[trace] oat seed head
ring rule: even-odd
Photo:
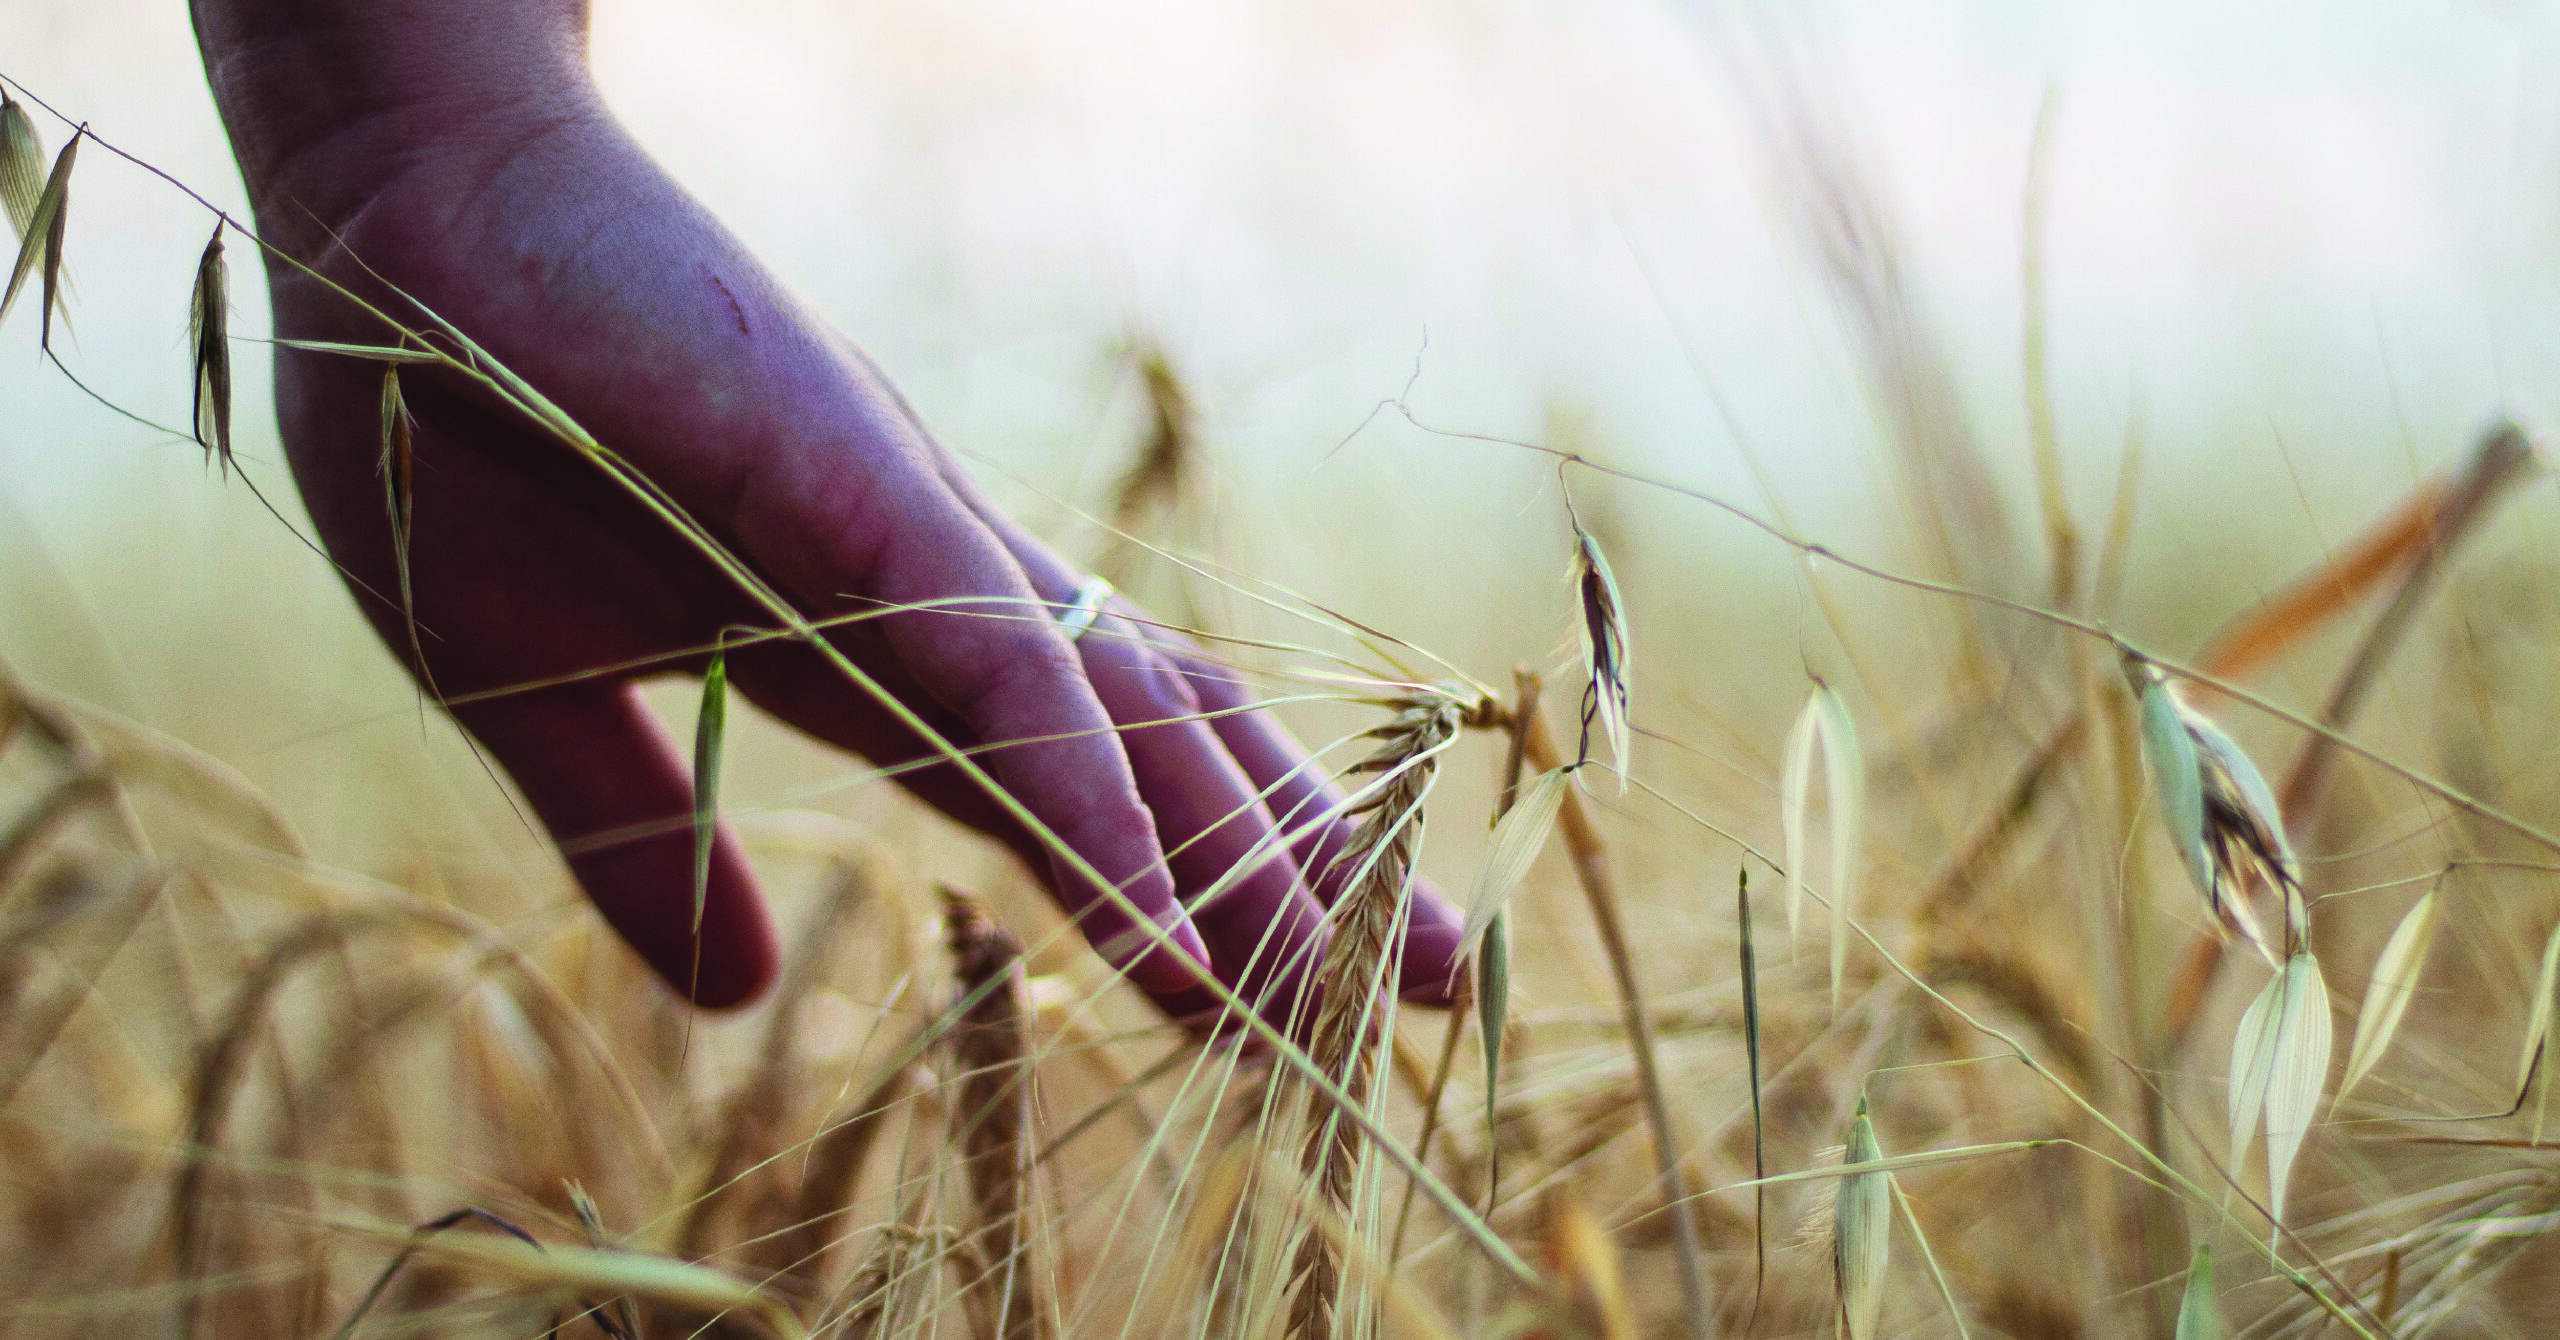
[[[1576,525],[1576,586],[1582,615],[1579,626],[1582,656],[1587,676],[1581,711],[1581,737],[1577,762],[1590,760],[1592,727],[1597,723],[1624,792],[1630,739],[1628,670],[1631,656],[1629,632],[1618,585],[1596,538]]]
[[[189,334],[194,366],[192,427],[197,441],[227,476],[233,463],[232,426],[233,383],[228,330],[228,275],[223,243],[223,223],[218,221],[199,261],[191,298]]]

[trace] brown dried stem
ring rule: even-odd
[[[1651,1017],[1628,950],[1620,912],[1620,901],[1604,843],[1578,791],[1567,789],[1558,824],[1615,979],[1654,1147],[1659,1192],[1672,1225],[1690,1334],[1697,1340],[1711,1340],[1717,1331],[1703,1270],[1699,1235],[1680,1164],[1681,1148],[1672,1122],[1659,1071]],[[1542,713],[1531,713],[1522,724],[1525,754],[1531,766],[1541,771],[1560,766],[1562,759]]]
[[[960,1004],[951,1039],[957,1071],[955,1117],[974,1218],[969,1240],[982,1266],[966,1284],[1003,1340],[1040,1340],[1050,1333],[1025,1232],[1032,1206],[1032,1073],[1027,1044],[1028,1007],[1020,941],[969,895],[946,885],[941,891]]]

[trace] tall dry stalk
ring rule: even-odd
[[[1709,1340],[1716,1333],[1711,1301],[1706,1288],[1698,1227],[1680,1164],[1681,1152],[1660,1074],[1653,1021],[1627,943],[1619,894],[1605,844],[1580,795],[1569,788],[1564,795],[1559,823],[1577,880],[1583,890],[1615,980],[1623,1019],[1635,1064],[1646,1120],[1653,1139],[1658,1188],[1672,1227],[1689,1329],[1695,1340]],[[1542,772],[1562,765],[1562,756],[1542,713],[1520,723],[1528,765]]]
[[[1368,734],[1381,743],[1357,770],[1378,776],[1355,836],[1338,859],[1354,873],[1333,915],[1334,928],[1317,976],[1324,996],[1312,1030],[1311,1058],[1356,1107],[1368,1104],[1375,1072],[1376,1005],[1381,985],[1392,976],[1388,953],[1405,918],[1413,859],[1421,836],[1423,805],[1435,778],[1438,754],[1453,741],[1467,718],[1467,703],[1451,694],[1425,691],[1404,700],[1394,720]],[[1353,1182],[1364,1146],[1363,1133],[1319,1090],[1308,1092],[1300,1168],[1320,1200],[1320,1210],[1349,1218]],[[1332,1337],[1341,1277],[1340,1249],[1333,1236],[1310,1224],[1301,1238],[1291,1271],[1292,1299],[1286,1334],[1294,1340]]]
[[[951,1040],[957,1075],[954,1115],[974,1220],[969,1240],[981,1267],[966,1284],[976,1314],[991,1319],[986,1332],[1006,1340],[1042,1340],[1050,1334],[1027,1231],[1032,1207],[1032,1072],[1025,1033],[1028,1011],[1020,941],[969,894],[944,886],[946,924],[960,1005]]]

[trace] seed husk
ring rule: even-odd
[[[2545,1061],[2556,1013],[2560,1013],[2560,926],[2555,926],[2546,944],[2529,1001],[2528,1017],[2518,1069],[2516,1104],[2522,1104],[2538,1070]],[[2537,1104],[2531,1137],[2538,1143],[2541,1139],[2542,1120],[2545,1104]],[[2542,1089],[2547,1098],[2549,1087],[2547,1080]]]
[[[1840,1327],[1846,1340],[1873,1340],[1880,1332],[1884,1282],[1888,1264],[1892,1205],[1890,1172],[1847,1173],[1839,1179],[1832,1239]],[[1841,1165],[1846,1169],[1882,1160],[1865,1098],[1860,1098]]]
[[[715,843],[719,815],[718,800],[725,735],[727,684],[724,644],[716,646],[703,675],[695,737],[694,766],[693,836],[694,840],[692,933],[698,939],[706,906],[711,859]]]
[[[1581,706],[1581,736],[1577,762],[1588,762],[1591,756],[1591,734],[1597,723],[1624,792],[1630,737],[1628,671],[1630,652],[1630,637],[1619,588],[1597,539],[1577,526],[1576,583],[1582,617],[1579,627],[1582,654],[1588,678]]]
[[[2284,906],[2284,954],[2300,948],[2307,934],[2307,910],[2301,895],[2298,862],[2285,835],[2280,809],[2261,773],[2234,740],[2180,698],[2157,665],[2129,658],[2125,670],[2139,700],[2143,753],[2152,772],[2165,823],[2182,862],[2221,931],[2249,943],[2272,966],[2281,969],[2284,959],[2251,908],[2250,889],[2261,885],[2276,894]]]
[[[1746,866],[1737,871],[1737,918],[1739,938],[1739,959],[1748,1077],[1751,1091],[1754,1181],[1766,1178],[1765,1135],[1759,1006],[1755,948],[1748,888],[1748,875]],[[1766,1186],[1754,1186],[1755,1312],[1766,1281]]]
[[[2366,1077],[2387,1051],[2405,1017],[2434,938],[2439,916],[2439,892],[2432,888],[2399,922],[2377,959],[2358,1017],[2346,1070],[2336,1096],[2340,1101]]]
[[[1852,717],[1839,695],[1819,680],[1786,739],[1782,768],[1782,834],[1787,872],[1787,907],[1791,937],[1799,932],[1805,888],[1806,828],[1812,766],[1817,744],[1821,753],[1830,813],[1832,860],[1831,930],[1829,959],[1832,1008],[1836,1011],[1845,965],[1849,923],[1852,914],[1863,807],[1863,766]]]
[[[194,363],[194,395],[192,426],[199,444],[227,477],[233,462],[231,419],[233,386],[228,333],[228,277],[222,237],[224,224],[218,222],[199,262],[191,303],[190,340]]]
[[[2214,1289],[2210,1245],[2199,1245],[2192,1260],[2175,1325],[2174,1340],[2219,1340],[2223,1333]]]
[[[2268,1211],[2278,1224],[2284,1222],[2287,1190],[2293,1165],[2317,1108],[2331,1053],[2332,1030],[2327,993],[2316,959],[2306,951],[2292,956],[2245,1012],[2232,1051],[2229,1089],[2232,1161],[2237,1166],[2263,1118],[2269,1182]]]
[[[21,233],[18,254],[5,290],[0,292],[0,323],[4,323],[26,281],[41,262],[44,271],[42,288],[45,305],[43,320],[43,342],[48,348],[53,308],[57,305],[63,232],[62,222],[67,210],[67,188],[82,135],[76,132],[59,153]]]
[[[1476,997],[1485,1070],[1485,1110],[1488,1139],[1487,1213],[1499,1202],[1499,1065],[1507,1023],[1510,988],[1510,947],[1507,915],[1498,912],[1488,923],[1479,948]]]
[[[1473,891],[1461,943],[1475,941],[1502,912],[1511,894],[1519,886],[1555,828],[1573,769],[1559,768],[1540,773],[1495,825],[1488,852]]]
[[[40,138],[24,105],[0,90],[0,213],[4,213],[14,235],[23,241],[30,233],[30,223],[45,182]]]

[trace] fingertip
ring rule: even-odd
[[[698,936],[693,925],[692,837],[688,832],[620,844],[572,857],[571,869],[609,924],[638,952],[669,988],[701,1009],[723,1011],[748,1007],[763,998],[780,972],[780,938],[750,867],[725,829],[715,842],[710,880],[703,896]]]
[[[1138,924],[1123,908],[1098,898],[1085,909],[1086,933],[1095,953],[1141,991],[1162,998],[1200,990],[1202,981],[1211,974],[1213,958],[1200,932],[1172,899],[1168,888],[1157,906],[1154,899],[1132,901],[1149,914],[1153,927]],[[1068,869],[1065,860],[1053,857],[1055,887],[1073,888],[1090,882]]]
[[[554,690],[486,700],[457,714],[514,780],[592,903],[618,935],[677,993],[705,1009],[733,1009],[752,1003],[767,992],[779,971],[779,938],[746,857],[725,825],[717,829],[697,913],[692,785],[688,769],[631,684]]]

